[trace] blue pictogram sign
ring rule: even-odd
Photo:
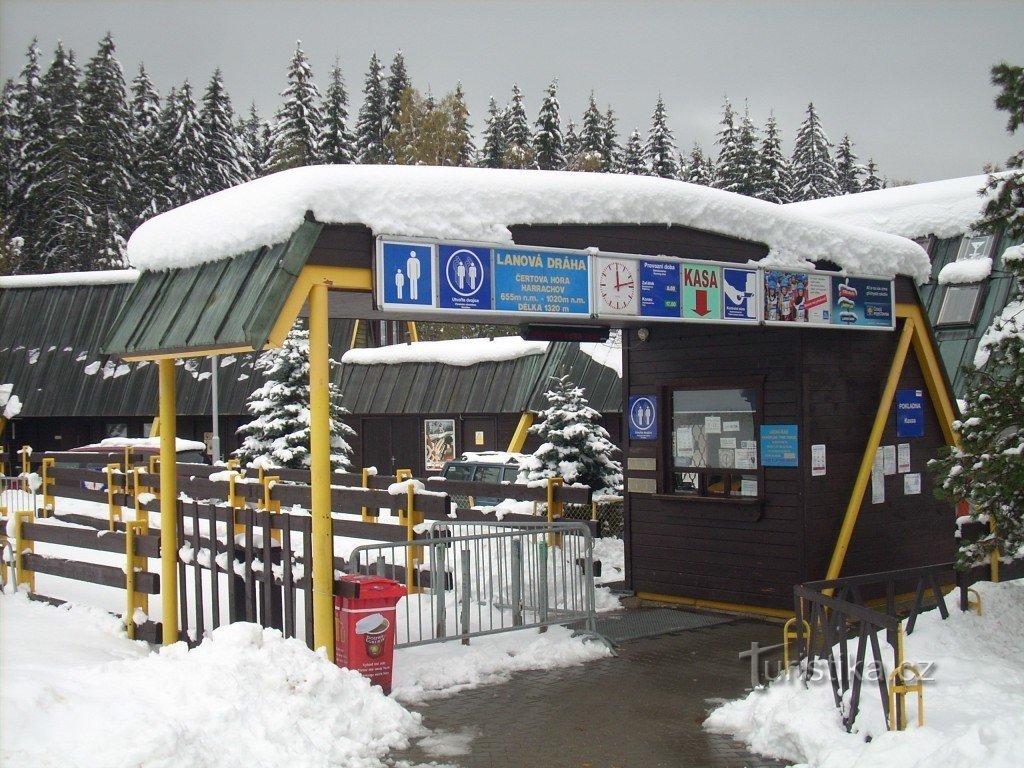
[[[490,249],[464,246],[440,245],[439,250],[439,308],[450,309],[493,310],[491,284],[491,268]]]
[[[658,420],[657,413],[657,395],[644,395],[642,396],[630,396],[629,401],[629,434],[630,440],[656,440],[658,435],[657,424]]]
[[[384,242],[383,247],[382,271],[383,299],[385,305],[420,306],[434,307],[433,294],[433,249],[431,245],[418,243]]]
[[[757,271],[745,269],[723,268],[723,282],[722,315],[723,319],[757,322],[757,304],[756,299]]]
[[[896,424],[898,437],[922,437],[924,433],[924,399],[923,390],[917,389],[897,390],[896,407]]]

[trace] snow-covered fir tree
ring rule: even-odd
[[[141,63],[131,86],[130,121],[133,148],[132,155],[134,164],[131,169],[133,184],[133,193],[129,202],[129,231],[160,211],[158,195],[163,183],[162,178],[165,168],[165,158],[161,155],[159,143],[160,117],[160,98],[144,67]]]
[[[836,196],[839,192],[835,163],[830,152],[830,142],[824,131],[812,101],[808,106],[806,117],[796,133],[791,164],[792,182],[792,199],[796,202]]]
[[[853,145],[847,133],[844,135],[837,148],[835,161],[838,185],[840,194],[852,194],[862,191],[862,185],[860,177],[865,168],[857,163],[858,158],[853,149]]]
[[[865,167],[865,177],[861,186],[861,191],[876,191],[885,187],[884,181],[877,174],[877,167],[872,157]]]
[[[272,129],[271,152],[268,173],[318,163],[320,159],[319,140],[323,133],[323,122],[320,110],[320,93],[313,80],[312,69],[299,41],[289,66],[287,87],[281,94],[284,100],[276,115]]]
[[[607,167],[605,155],[606,128],[603,116],[599,110],[592,91],[586,109],[583,116],[579,136],[579,145],[577,153],[577,169],[585,171],[605,171]]]
[[[40,60],[41,54],[37,41],[33,39],[26,53],[27,60],[14,87],[15,123],[19,143],[19,166],[16,173],[17,185],[12,207],[13,219],[13,230],[22,242],[19,254],[19,270],[27,273],[38,270],[35,248],[37,229],[46,213],[45,201],[30,194],[40,176],[43,163],[43,153],[50,147],[46,129],[47,107],[43,92]],[[43,206],[36,212],[32,207],[38,204]]]
[[[770,114],[764,130],[764,135],[761,145],[758,170],[758,184],[755,196],[763,200],[780,204],[790,202],[790,194],[791,178],[789,162],[782,150],[781,141],[778,126],[773,114]]]
[[[929,463],[937,478],[939,495],[955,502],[965,500],[969,503],[971,519],[986,524],[979,536],[960,538],[958,562],[963,568],[973,565],[997,550],[1005,558],[1024,558],[1024,423],[1021,418],[1024,401],[1024,247],[1016,246],[1005,251],[1002,257],[1003,267],[1013,275],[1016,285],[1015,295],[985,333],[979,344],[973,367],[965,371],[965,406],[961,419],[952,424],[959,437],[959,445],[948,449],[948,454]]]
[[[254,179],[266,175],[270,157],[270,147],[272,134],[270,125],[260,118],[254,101],[250,106],[249,115],[242,122],[239,129],[240,136]]]
[[[714,166],[711,158],[704,155],[699,143],[695,142],[689,156],[686,168],[686,174],[683,180],[687,182],[704,186],[712,186],[715,180]]]
[[[990,197],[983,211],[981,226],[990,230],[1003,225],[1013,237],[1024,237],[1024,148],[1009,157],[1006,163],[1007,173],[996,176],[990,176],[985,188]],[[1001,89],[995,101],[997,109],[1009,113],[1007,132],[1013,135],[1024,123],[1024,67],[1002,63],[991,68],[992,83]]]
[[[560,170],[565,168],[565,159],[560,116],[560,107],[557,97],[557,78],[549,84],[536,121],[536,129],[533,136],[533,146],[536,165],[540,170]]]
[[[539,413],[539,421],[530,428],[530,432],[538,436],[543,442],[534,453],[523,462],[523,475],[528,482],[561,476],[566,482],[587,485],[595,492],[613,492],[622,486],[622,464],[612,456],[619,451],[610,440],[608,432],[599,423],[602,414],[589,406],[582,389],[571,382],[568,375],[553,378],[553,388],[544,394],[550,406]]]
[[[356,129],[356,152],[359,164],[376,164],[385,163],[388,157],[385,142],[388,133],[389,113],[384,76],[384,67],[374,51],[369,63],[363,91],[363,101],[358,114]]]
[[[480,156],[479,163],[481,167],[490,168],[500,168],[504,167],[507,146],[505,122],[506,111],[498,108],[495,98],[491,95],[488,106],[488,116],[485,122],[483,137],[484,141]]]
[[[455,164],[460,167],[468,167],[474,164],[476,153],[476,148],[474,143],[472,126],[470,122],[470,113],[465,100],[465,96],[461,81],[456,84],[456,90],[451,94],[450,107],[451,115],[450,119],[452,137],[455,144],[454,152]]]
[[[388,71],[385,101],[387,117],[385,127],[385,137],[398,129],[399,112],[401,107],[403,94],[412,87],[410,78],[408,74],[403,53],[399,50],[393,58]],[[386,157],[384,162],[392,162],[394,158]]]
[[[204,137],[190,83],[186,80],[179,90],[172,89],[165,102],[160,121],[161,125],[159,144],[166,163],[167,174],[164,178],[162,197],[166,201],[163,207],[176,207],[205,196],[209,189],[206,170]]]
[[[355,137],[348,127],[348,97],[341,68],[336,58],[330,73],[330,83],[326,92],[323,107],[323,131],[319,143],[322,162],[329,164],[350,164],[355,162]]]
[[[565,163],[563,169],[569,171],[576,171],[585,170],[580,167],[581,155],[581,144],[575,121],[570,117],[563,132],[563,154],[565,159]]]
[[[13,80],[8,79],[0,92],[0,211],[5,216],[8,226],[14,228],[14,206],[20,186],[20,120],[17,112],[16,95],[17,90]]]
[[[309,343],[309,332],[297,327],[289,333],[282,347],[262,353],[253,366],[266,377],[266,382],[249,396],[246,407],[254,419],[238,428],[237,433],[243,440],[241,446],[234,453],[244,466],[254,465],[266,468],[309,468],[311,461],[310,448]],[[348,412],[341,403],[341,392],[332,382],[329,386],[330,406],[330,447],[332,471],[347,470],[351,465],[352,449],[348,441],[356,434],[342,419]],[[339,364],[332,360],[332,367]]]
[[[86,204],[92,212],[95,237],[90,251],[98,266],[116,268],[124,266],[124,254],[127,237],[130,233],[130,201],[136,192],[130,172],[134,162],[131,125],[123,70],[115,55],[115,45],[109,32],[101,41],[98,52],[86,65],[81,89],[83,148],[87,191]]]
[[[759,157],[756,131],[747,108],[738,128],[735,124],[735,115],[727,98],[723,110],[723,116],[717,142],[720,147],[719,159],[716,166],[717,172],[714,186],[734,193],[752,196],[758,191]]]
[[[726,98],[723,107],[721,120],[715,143],[719,148],[719,152],[716,167],[718,172],[715,183],[715,187],[731,191],[737,185],[734,159],[737,153],[737,129],[735,123],[735,114],[730,101]]]
[[[635,175],[646,175],[648,171],[641,137],[638,129],[634,128],[628,139],[623,153],[621,165],[621,172],[626,174]]]
[[[602,172],[618,172],[621,160],[620,156],[622,149],[618,139],[617,122],[613,109],[609,105],[605,112],[603,121]]]
[[[672,179],[678,179],[679,173],[677,162],[677,152],[672,131],[668,127],[666,110],[660,93],[652,117],[652,124],[644,150],[644,154],[647,166],[651,175]]]
[[[236,129],[234,113],[229,96],[224,88],[220,70],[215,69],[203,98],[203,104],[199,116],[206,156],[206,175],[208,192],[212,193],[238,185],[255,177],[249,162],[244,144]]]
[[[504,167],[522,169],[535,167],[534,153],[532,145],[532,138],[523,102],[523,97],[518,85],[514,83],[512,98],[503,121],[505,126],[506,154]]]

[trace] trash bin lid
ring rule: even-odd
[[[340,596],[357,599],[399,598],[407,594],[406,587],[400,582],[382,577],[359,574],[345,574],[340,577]]]

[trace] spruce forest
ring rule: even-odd
[[[270,119],[262,117],[254,103],[237,114],[218,69],[199,94],[187,80],[161,96],[142,64],[129,82],[118,59],[109,33],[82,67],[73,52],[58,44],[48,65],[33,40],[19,78],[5,82],[0,97],[0,275],[123,268],[127,238],[139,224],[158,213],[237,184],[284,169],[311,164],[411,164],[578,171],[651,175],[705,185],[778,203],[807,200],[882,188],[883,184],[873,161],[861,165],[849,135],[832,144],[811,102],[787,155],[774,115],[759,130],[746,107],[740,115],[726,98],[714,147],[680,150],[660,96],[645,131],[636,126],[623,138],[612,106],[599,107],[593,92],[579,123],[561,116],[555,79],[545,90],[536,120],[530,122],[518,84],[504,106],[492,96],[477,136],[461,85],[439,98],[415,89],[400,51],[387,67],[375,52],[369,61],[358,111],[351,108],[345,77],[335,62],[321,91],[300,42],[288,66],[280,106]]]

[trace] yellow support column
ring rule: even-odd
[[[135,550],[135,544],[136,536],[144,536],[148,534],[148,524],[144,519],[126,522],[126,605],[125,624],[129,639],[135,639],[135,615],[137,609],[148,615],[148,594],[136,592],[136,569],[143,571],[147,569],[147,558],[136,555]]]
[[[534,422],[534,415],[527,410],[522,415],[507,450],[510,452],[521,452],[531,428]]]
[[[312,543],[313,635],[314,649],[324,648],[329,659],[334,660],[333,540],[331,519],[329,405],[329,355],[327,299],[328,285],[323,282],[312,284],[309,294],[310,406],[311,475],[312,497],[311,509]]]
[[[178,641],[178,604],[177,563],[179,546],[177,538],[176,424],[175,363],[173,358],[158,360],[159,374],[160,461],[160,484],[161,579],[160,583],[163,633],[162,641],[165,646]]]
[[[115,484],[115,472],[120,471],[120,465],[116,463],[111,463],[106,465],[105,469],[107,484],[106,488],[108,508],[109,528],[111,532],[116,530],[116,524],[122,522],[122,507],[114,502],[117,491]]]
[[[43,458],[41,464],[43,506],[40,517],[49,517],[53,515],[55,511],[55,498],[53,494],[53,489],[55,480],[52,474],[55,466],[55,458]]]
[[[34,511],[14,511],[15,562],[15,572],[17,579],[17,585],[26,584],[30,592],[35,592],[35,573],[26,569],[22,558],[26,552],[35,553],[34,542],[24,540],[22,533],[22,525],[34,523],[36,518]]]

